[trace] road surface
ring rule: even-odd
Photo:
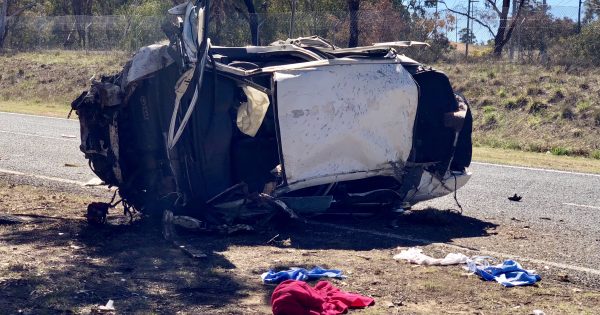
[[[464,215],[480,222],[492,222],[499,226],[485,237],[457,237],[448,241],[455,244],[495,253],[516,255],[551,263],[547,268],[552,268],[561,264],[589,275],[593,274],[595,278],[589,281],[600,279],[600,267],[596,266],[600,258],[600,175],[576,173],[497,165],[475,162],[469,169],[474,173],[471,181],[459,191],[457,196],[464,209]],[[71,120],[5,113],[0,113],[0,174],[17,173],[21,176],[36,176],[45,180],[82,183],[94,177],[79,149],[79,126],[77,120]],[[452,195],[420,204],[416,208],[457,209]],[[522,202],[511,202],[507,198],[515,193],[523,196]]]
[[[76,181],[85,182],[95,176],[89,168],[83,154],[79,149],[79,125],[77,120],[71,120],[0,112],[0,170],[19,172]]]

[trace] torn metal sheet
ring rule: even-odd
[[[412,147],[412,135],[418,100],[418,90],[417,85],[402,65],[393,62],[385,64],[358,64],[346,65],[342,64],[283,71],[277,71],[274,75],[283,163],[288,187],[292,190],[323,183],[352,180],[381,175],[392,175],[394,170],[391,163],[406,163]]]
[[[168,45],[164,44],[156,44],[140,48],[134,56],[127,74],[126,85],[165,68],[175,62],[168,52]]]
[[[449,194],[463,187],[469,180],[472,174],[466,170],[463,172],[450,172],[441,180],[431,173],[429,172],[424,172],[417,188],[409,191],[405,199],[406,202],[413,204],[423,201],[444,196]]]

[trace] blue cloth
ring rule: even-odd
[[[301,268],[293,268],[290,270],[280,271],[278,272],[271,270],[262,274],[261,278],[264,284],[278,284],[286,280],[297,280],[306,281],[315,280],[319,279],[323,277],[336,278],[341,279],[345,277],[340,270],[328,269],[324,269],[317,266],[310,270],[305,269]]]
[[[502,263],[494,266],[481,266],[471,262],[467,264],[470,270],[478,275],[483,279],[487,281],[492,281],[494,280],[506,287],[529,285],[533,284],[541,280],[541,277],[532,270],[526,270],[521,267],[519,263],[513,260],[506,260]]]

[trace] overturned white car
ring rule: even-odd
[[[109,185],[116,186],[125,206],[149,213],[168,210],[193,216],[210,223],[234,222],[265,210],[279,209],[293,215],[337,211],[383,211],[411,206],[417,202],[449,194],[464,185],[470,176],[467,170],[471,160],[471,138],[472,118],[465,99],[454,94],[447,76],[400,54],[404,47],[427,44],[412,42],[380,43],[365,47],[339,48],[318,37],[290,39],[259,47],[213,47],[205,31],[208,25],[207,0],[195,6],[191,1],[168,11],[178,19],[179,24],[166,30],[170,44],[147,46],[138,52],[119,74],[98,80],[72,104],[81,121],[81,148],[95,173]]]

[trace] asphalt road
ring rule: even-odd
[[[484,237],[457,237],[448,242],[463,246],[535,259],[596,270],[595,279],[600,279],[600,269],[597,265],[600,260],[600,175],[575,173],[495,165],[475,162],[469,169],[474,173],[471,181],[459,191],[457,196],[464,209],[464,215],[482,222],[492,222],[498,225],[497,233]],[[77,120],[71,120],[5,113],[0,113],[0,173],[17,172],[51,181],[70,181],[74,183],[83,183],[94,177],[79,149],[79,126]],[[419,204],[416,208],[457,209],[452,195]],[[522,202],[511,202],[507,198],[515,193],[523,196]]]
[[[86,182],[95,176],[89,168],[83,154],[79,149],[79,125],[77,120],[73,120],[7,113],[0,112],[0,170],[8,170],[75,181]]]

